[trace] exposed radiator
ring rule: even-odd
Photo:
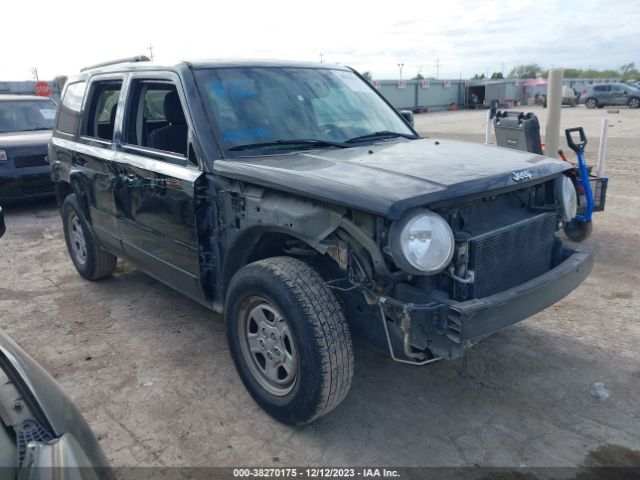
[[[482,298],[514,287],[535,278],[551,269],[557,222],[556,213],[543,213],[533,217],[472,238],[469,244],[469,269],[475,271],[475,283],[469,284],[466,293],[467,298]]]

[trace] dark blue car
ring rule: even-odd
[[[0,95],[0,203],[4,204],[17,200],[50,196],[54,193],[53,184],[50,177],[50,168],[47,162],[47,143],[50,137],[57,106],[50,98],[20,95]]]

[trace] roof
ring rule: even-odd
[[[348,70],[346,66],[309,62],[291,61],[260,59],[244,59],[240,60],[228,59],[204,59],[200,60],[187,60],[173,64],[161,64],[150,61],[135,61],[133,62],[125,61],[108,65],[98,65],[82,69],[80,73],[92,74],[106,72],[114,72],[149,70],[173,70],[181,66],[187,66],[197,69],[201,68],[266,67],[305,68],[315,68]]]
[[[0,94],[0,101],[19,100],[43,100],[41,101],[52,100],[48,97],[38,96],[37,95],[7,94]]]
[[[300,68],[314,68],[333,69],[348,70],[346,66],[323,63],[281,60],[273,59],[243,59],[239,60],[227,59],[204,59],[202,60],[194,60],[184,62],[195,68],[213,68],[236,67],[277,67]]]

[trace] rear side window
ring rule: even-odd
[[[122,81],[117,81],[102,81],[96,82],[92,85],[85,115],[86,121],[83,132],[83,135],[112,142],[118,101],[122,87]]]
[[[172,83],[167,81],[154,81],[138,80],[133,82],[131,99],[127,104],[125,134],[125,143],[171,153],[186,157],[188,136],[188,128],[184,111],[176,86]]]
[[[602,92],[607,91],[611,88],[610,87],[605,85],[598,85],[593,87],[593,90],[596,91]]]
[[[62,132],[75,135],[76,134],[79,121],[81,108],[86,86],[86,82],[77,82],[68,85],[61,105],[59,117],[56,129]]]

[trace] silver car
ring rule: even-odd
[[[630,108],[640,108],[640,90],[630,85],[621,83],[607,83],[605,84],[598,84],[587,86],[582,92],[580,98],[580,103],[584,103],[587,108],[601,108],[605,106],[617,106],[626,105]]]

